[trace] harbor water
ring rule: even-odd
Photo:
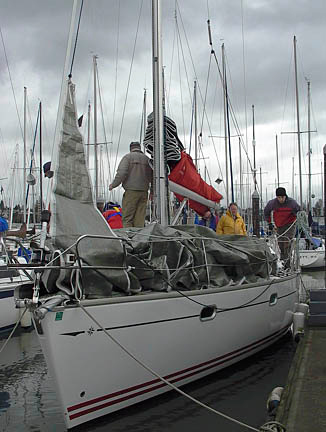
[[[57,432],[66,431],[62,414],[56,396],[52,379],[49,374],[35,331],[31,329],[17,331],[0,355],[0,432]],[[185,392],[209,406],[253,427],[258,428],[267,420],[266,402],[269,394],[275,387],[285,385],[288,373],[296,348],[296,344],[289,333],[272,346],[253,356],[226,369],[183,387]],[[231,422],[207,410],[173,391],[78,427],[73,431],[130,432],[176,432],[182,430],[189,432],[212,430],[227,432],[242,432],[249,429]],[[302,273],[303,289],[320,288],[325,287],[325,271]],[[0,335],[0,347],[4,344],[10,333]]]

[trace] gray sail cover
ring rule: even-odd
[[[75,99],[75,87],[69,78],[67,89],[67,96],[62,112],[62,128],[57,145],[57,159],[52,161],[54,169],[54,185],[51,200],[51,215],[50,228],[54,246],[64,251],[75,243],[78,238],[84,235],[96,235],[104,237],[110,236],[117,238],[100,212],[96,207],[93,200],[92,187],[91,181],[87,167],[84,149],[83,139],[78,127]],[[80,242],[78,249],[82,262],[92,266],[104,266],[123,267],[124,261],[124,253],[121,241],[88,237]],[[99,278],[103,294],[109,293],[113,285],[119,284],[124,291],[128,291],[130,287],[129,278],[127,272],[123,270],[107,270],[93,271],[83,272],[83,279],[89,290],[96,291]],[[98,276],[102,274],[105,278]],[[75,252],[75,248],[70,252]]]
[[[272,254],[264,240],[245,236],[229,235],[219,236],[209,228],[196,225],[162,226],[156,223],[140,228],[119,229],[113,232],[93,202],[92,186],[85,159],[83,140],[78,128],[75,104],[74,85],[68,81],[67,96],[63,111],[63,125],[58,144],[57,160],[54,161],[54,185],[51,212],[51,233],[54,246],[62,251],[73,246],[73,252],[76,252],[75,242],[83,235],[97,235],[101,238],[84,238],[77,249],[83,266],[82,275],[83,294],[89,298],[111,296],[113,291],[125,294],[136,293],[143,291],[159,291],[203,289],[222,286],[240,282],[244,284],[267,279],[276,272],[276,256]],[[84,266],[110,266],[116,269],[88,269]],[[123,240],[127,240],[124,251]]]

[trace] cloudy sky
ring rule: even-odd
[[[241,134],[242,173],[246,173],[250,168],[246,161],[246,151],[253,165],[252,134],[252,104],[255,112],[256,165],[261,171],[263,199],[273,197],[277,175],[276,152],[276,134],[278,139],[279,173],[280,183],[299,200],[298,152],[297,135],[283,133],[297,131],[296,116],[293,47],[293,36],[297,37],[297,57],[301,131],[307,131],[308,113],[307,80],[311,83],[311,131],[312,167],[312,193],[317,196],[312,202],[321,197],[321,167],[323,146],[326,142],[325,71],[326,67],[325,32],[326,5],[323,0],[164,0],[162,7],[163,60],[167,95],[167,113],[176,122],[180,139],[189,151],[194,80],[198,79],[198,127],[202,134],[202,158],[199,171],[225,196],[225,165],[222,90],[216,62],[210,50],[206,20],[210,19],[213,48],[221,66],[221,43],[225,44],[229,95],[238,128],[231,122],[232,161],[235,199],[239,200],[239,139],[236,135]],[[114,172],[118,161],[128,150],[130,141],[139,140],[145,88],[147,93],[147,114],[152,108],[151,47],[151,0],[85,0],[73,69],[79,115],[84,114],[83,133],[87,138],[87,102],[93,103],[93,56],[97,55],[102,110],[98,108],[98,141],[113,142],[101,147],[107,181],[109,176],[105,156],[110,155],[110,170]],[[27,148],[32,148],[38,105],[42,101],[44,161],[51,158],[58,104],[73,2],[72,0],[0,0],[1,49],[0,73],[1,93],[0,141],[0,176],[5,194],[9,194],[16,152],[18,172],[22,178],[24,87],[27,87]],[[301,133],[303,200],[307,198],[308,148],[308,133]],[[245,201],[252,191],[252,178],[244,174],[242,181]],[[224,180],[218,187],[214,181],[218,176]],[[91,135],[94,126],[91,119]]]

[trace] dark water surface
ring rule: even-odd
[[[50,432],[66,430],[63,418],[53,387],[53,382],[48,373],[41,349],[34,330],[28,331],[21,330],[13,337],[0,355],[0,431],[13,432]],[[258,428],[266,421],[266,401],[271,390],[277,386],[284,386],[296,347],[289,333],[275,344],[259,353],[226,369],[183,387],[183,390],[211,407],[252,426]],[[130,432],[178,432],[182,431],[191,432],[199,431],[242,432],[248,429],[230,422],[203,408],[175,392],[171,391],[163,395],[73,429],[73,431]],[[324,272],[310,272],[302,275],[304,284],[307,289],[325,287]],[[0,335],[0,348],[9,335]]]

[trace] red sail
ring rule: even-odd
[[[202,196],[209,200],[219,203],[223,197],[213,187],[209,185],[202,179],[195,166],[191,157],[186,152],[181,152],[181,159],[172,170],[168,179]],[[189,200],[189,207],[201,216],[208,210],[208,207],[193,200]],[[178,199],[182,201],[184,197],[180,195],[175,194]]]

